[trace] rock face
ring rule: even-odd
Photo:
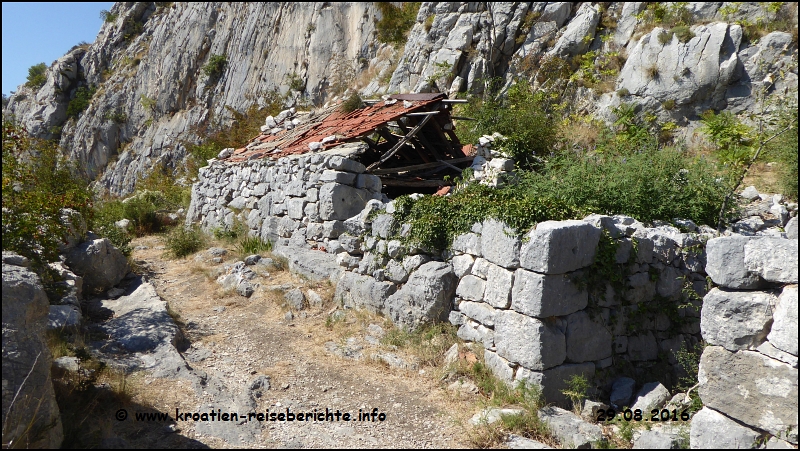
[[[3,441],[14,446],[37,448],[60,448],[63,437],[61,420],[53,389],[50,373],[52,357],[44,338],[48,314],[48,300],[37,275],[25,267],[10,263],[25,263],[23,258],[3,252],[3,273],[2,296],[2,401]]]
[[[137,178],[160,162],[175,167],[186,154],[183,139],[197,139],[189,129],[200,124],[227,125],[232,116],[226,106],[243,113],[253,104],[263,107],[271,90],[297,98],[300,91],[291,91],[287,79],[300,80],[291,85],[296,89],[301,86],[311,103],[321,105],[365,68],[358,63],[358,58],[375,59],[379,50],[389,59],[393,53],[390,47],[375,45],[373,34],[378,13],[375,6],[367,3],[272,4],[249,5],[221,3],[175,4],[165,7],[152,4],[117,3],[110,11],[118,17],[115,21],[104,23],[94,44],[73,49],[47,70],[47,84],[35,92],[26,87],[19,89],[4,112],[13,114],[36,136],[51,138],[53,127],[61,127],[63,148],[70,149],[70,157],[93,178],[102,173],[101,184],[115,193],[130,193]],[[91,85],[101,87],[86,111],[76,120],[66,121],[67,106],[78,88]],[[223,55],[227,62],[219,73],[208,75],[202,71],[213,55]],[[111,155],[118,154],[121,143],[128,143],[115,165],[108,166]],[[124,120],[112,121],[104,118],[117,111]],[[141,27],[140,35],[130,29],[131,22]]]
[[[251,5],[211,2],[164,5],[120,2],[110,10],[118,19],[103,25],[94,44],[75,47],[48,68],[46,85],[36,90],[20,86],[3,113],[15,115],[36,137],[52,138],[60,132],[62,148],[69,149],[74,160],[114,193],[130,193],[136,180],[160,163],[177,168],[188,152],[183,143],[202,139],[191,130],[196,126],[228,126],[234,115],[225,107],[244,113],[253,105],[263,107],[276,89],[289,105],[305,101],[319,107],[349,86],[367,97],[392,92],[483,92],[489,79],[499,76],[507,86],[515,78],[537,84],[544,78],[548,59],[566,60],[592,52],[597,59],[628,55],[611,92],[603,93],[566,82],[575,94],[570,109],[595,113],[611,122],[614,108],[625,102],[643,106],[658,116],[660,122],[694,123],[709,108],[740,112],[754,109],[761,91],[778,100],[797,86],[796,53],[789,30],[776,31],[749,43],[737,20],[772,22],[779,15],[796,24],[796,12],[788,4],[778,13],[751,2],[722,11],[720,3],[678,5],[679,13],[690,18],[692,39],[660,26],[641,36],[635,33],[647,4],[614,2],[601,9],[590,4],[509,2],[483,3],[423,2],[402,52],[374,40],[379,11],[372,3],[270,3]],[[67,119],[67,107],[79,88],[100,87],[87,110],[76,119]],[[203,71],[214,55],[224,55],[226,63],[217,73]],[[264,127],[275,127],[275,118]],[[120,154],[115,164],[110,157]]]

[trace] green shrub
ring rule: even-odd
[[[523,169],[536,168],[541,162],[543,157],[550,154],[555,145],[558,132],[558,124],[551,112],[548,94],[543,92],[534,92],[529,84],[520,82],[515,84],[509,89],[505,98],[499,99],[490,95],[484,99],[472,98],[463,111],[463,115],[476,119],[468,128],[459,134],[462,141],[466,143],[477,143],[480,136],[496,132],[502,134],[506,139],[502,145],[502,149],[515,159],[517,166]]]
[[[201,232],[195,228],[186,228],[180,225],[167,235],[165,245],[168,255],[174,258],[182,258],[198,251],[203,247],[203,237]]]
[[[364,103],[360,96],[356,93],[353,93],[347,100],[343,102],[340,108],[345,113],[349,113],[358,109],[363,108]]]
[[[100,17],[104,22],[108,23],[116,21],[118,14],[114,14],[107,10],[101,10],[100,13]]]
[[[202,69],[204,74],[211,79],[216,81],[220,78],[227,64],[227,59],[226,55],[213,54],[209,59],[208,63]]]
[[[376,26],[378,33],[378,41],[382,43],[386,43],[398,46],[404,44],[406,41],[408,31],[413,27],[421,4],[420,2],[407,2],[398,7],[389,2],[380,2],[376,4],[381,14],[381,18],[377,21]]]
[[[295,91],[302,92],[305,88],[305,84],[302,78],[297,73],[293,71],[291,74],[287,74],[285,78],[288,86],[291,91]]]
[[[91,86],[87,87],[79,87],[76,91],[74,96],[68,104],[66,113],[68,118],[73,118],[77,119],[81,113],[87,109],[92,98],[96,91],[95,86]]]
[[[2,250],[14,251],[30,259],[34,268],[41,269],[46,268],[46,262],[58,261],[58,247],[67,231],[60,219],[62,208],[71,208],[81,213],[85,218],[89,217],[92,194],[87,181],[78,175],[75,167],[62,156],[54,143],[30,138],[24,128],[6,120],[3,125],[2,145],[3,149],[2,163]]]
[[[664,45],[668,44],[672,41],[674,34],[673,32],[669,32],[663,31],[658,35],[658,39],[661,44]]]
[[[669,100],[665,100],[662,104],[662,107],[668,111],[674,109],[675,105],[675,100],[673,99],[667,99]]]
[[[713,110],[708,110],[700,116],[702,125],[700,129],[717,146],[717,155],[721,163],[740,167],[745,166],[753,156],[754,150],[752,145],[755,137],[753,130],[742,122],[730,112],[724,111],[716,115]]]
[[[795,199],[798,199],[798,119],[797,106],[782,115],[778,122],[778,126],[784,126],[788,124],[790,127],[788,131],[769,143],[767,150],[767,158],[772,159],[779,163],[778,167],[779,185],[782,193]]]
[[[630,215],[642,221],[669,220],[676,217],[687,218],[701,224],[714,224],[725,194],[725,184],[716,180],[718,173],[710,162],[701,158],[689,160],[680,149],[668,148],[659,151],[656,141],[654,146],[624,155],[616,155],[611,151],[591,157],[581,157],[571,154],[552,157],[537,172],[520,171],[518,184],[496,189],[474,183],[449,196],[426,196],[416,201],[404,196],[396,200],[396,217],[402,222],[410,222],[411,228],[407,240],[428,249],[445,249],[451,244],[454,237],[468,231],[474,223],[492,217],[503,221],[519,233],[524,233],[539,222],[549,220],[580,219],[592,213]]]
[[[695,35],[687,25],[681,25],[671,28],[670,32],[677,36],[681,43],[685,43],[695,37]]]
[[[128,117],[126,113],[119,109],[107,112],[104,116],[104,119],[108,120],[120,125],[127,122]]]
[[[28,70],[27,83],[26,81],[25,86],[35,90],[41,88],[46,82],[46,71],[47,67],[44,62],[31,66]]]

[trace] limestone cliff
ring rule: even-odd
[[[373,3],[324,3],[116,3],[111,12],[116,18],[104,25],[93,44],[73,49],[47,69],[47,83],[37,91],[22,87],[12,97],[3,114],[16,116],[35,136],[51,138],[60,134],[61,146],[103,186],[120,195],[132,191],[135,181],[160,162],[176,168],[186,156],[185,142],[199,142],[203,126],[229,125],[234,111],[244,112],[253,105],[263,106],[274,89],[286,96],[286,105],[321,106],[350,87],[368,96],[399,92],[481,93],[493,76],[506,86],[519,79],[540,87],[553,86],[570,94],[569,112],[591,114],[610,121],[613,108],[623,102],[640,105],[657,120],[691,128],[705,109],[761,114],[779,104],[797,102],[797,5],[790,2],[776,8],[764,3],[578,3],[566,2],[422,2],[404,48],[395,49],[377,41],[376,23],[381,13]],[[87,109],[76,119],[67,119],[67,106],[81,87],[98,87]],[[225,55],[226,64],[216,73],[203,70],[216,55]]]

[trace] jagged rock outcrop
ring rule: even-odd
[[[45,340],[45,331],[48,315],[48,300],[38,276],[28,268],[29,264],[25,258],[15,254],[3,252],[2,275],[2,404],[3,440],[4,446],[26,448],[59,448],[63,438],[62,425],[50,374],[52,356]]]
[[[285,95],[290,87],[303,87],[304,96],[293,93],[298,102],[320,105],[337,93],[343,80],[351,81],[362,69],[358,62],[373,59],[381,47],[374,38],[376,9],[372,3],[175,3],[168,7],[144,3],[118,3],[110,10],[117,20],[104,23],[93,45],[74,49],[47,70],[47,83],[37,91],[22,87],[11,97],[5,115],[12,114],[36,136],[51,138],[53,127],[61,127],[61,145],[70,152],[70,157],[92,177],[99,177],[101,185],[118,194],[131,192],[135,181],[160,162],[173,167],[187,155],[184,142],[197,140],[196,127],[228,122],[232,115],[228,108],[244,113],[252,104],[263,106],[273,88]],[[66,120],[67,106],[79,87],[97,86],[98,90],[88,107],[77,120]],[[225,55],[227,62],[218,76],[207,76],[202,69],[213,55]]]
[[[219,3],[175,3],[167,8],[156,3],[118,3],[111,9],[116,19],[103,25],[95,43],[74,48],[47,70],[47,83],[37,91],[22,87],[12,96],[4,113],[20,120],[34,135],[51,138],[61,133],[61,144],[87,173],[116,195],[132,192],[135,182],[159,163],[176,168],[186,156],[186,143],[200,141],[204,127],[231,124],[231,109],[243,113],[253,105],[264,106],[274,89],[287,96],[286,103],[320,106],[349,87],[369,96],[395,92],[483,93],[488,80],[498,76],[506,88],[515,80],[529,81],[536,87],[556,86],[570,98],[567,107],[571,113],[591,113],[607,121],[614,120],[614,108],[625,102],[651,114],[663,123],[670,121],[691,131],[705,109],[768,113],[797,99],[796,4],[785,3],[778,11],[764,3],[669,3],[657,6],[689,23],[688,30],[673,31],[672,24],[655,19],[654,3],[504,2],[491,3],[423,2],[403,50],[376,42],[376,22],[380,15],[373,3],[277,3],[247,4]],[[93,85],[99,87],[87,110],[76,120],[66,118],[67,107],[79,88]],[[203,71],[213,55],[226,55],[226,64],[216,73]],[[767,34],[780,22],[782,28]]]

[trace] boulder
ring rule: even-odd
[[[724,289],[714,288],[704,297],[700,324],[703,338],[710,344],[721,346],[730,351],[756,348],[763,343],[770,331],[773,319],[772,312],[777,302],[777,298],[770,293],[757,291],[733,291]]]
[[[127,258],[106,238],[100,238],[81,243],[65,253],[66,263],[74,273],[83,277],[84,290],[89,293],[104,291],[120,282],[128,272],[129,268]]]
[[[438,321],[446,321],[450,311],[458,280],[454,274],[451,265],[447,263],[433,261],[421,265],[409,278],[405,285],[386,300],[384,314],[397,324],[412,329],[429,322]]]
[[[602,430],[599,425],[588,423],[573,413],[558,407],[550,406],[538,410],[539,419],[547,426],[550,431],[559,441],[564,448],[592,448],[599,442],[603,440]]]
[[[692,417],[690,436],[690,449],[750,449],[757,448],[757,442],[761,435],[758,431],[746,427],[711,408],[705,406]]]
[[[632,449],[680,449],[686,446],[685,440],[681,438],[679,433],[668,430],[663,429],[659,430],[644,430],[634,437]]]
[[[636,383],[633,379],[626,377],[617,378],[612,385],[610,399],[610,403],[618,408],[629,406],[630,401],[633,396]]]
[[[670,398],[670,394],[666,387],[658,382],[654,382],[644,384],[637,394],[632,407],[630,408],[633,410],[639,409],[646,414],[647,413],[654,409],[660,409]]]
[[[62,426],[51,379],[52,356],[45,340],[45,331],[49,311],[47,298],[38,276],[27,268],[7,263],[11,261],[20,262],[23,258],[15,254],[3,252],[2,279],[2,401],[3,443],[35,448],[60,448],[63,437]]]
[[[556,327],[548,323],[511,311],[498,311],[495,316],[495,324],[497,352],[501,357],[535,371],[540,371],[560,365],[566,358],[566,340],[564,334]]]
[[[527,242],[522,245],[520,252],[520,266],[531,271],[547,274],[562,274],[586,267],[592,264],[601,233],[600,229],[587,222],[576,220],[568,221],[545,221],[538,224],[536,228],[526,235]]]
[[[705,405],[743,423],[768,432],[781,439],[796,444],[798,427],[798,370],[787,364],[753,351],[730,352],[719,346],[710,346],[705,348],[699,364],[698,380],[700,384],[699,393]]]
[[[369,276],[362,275],[351,272],[345,271],[337,281],[336,288],[334,295],[334,300],[348,307],[360,307],[376,313],[382,312],[386,305],[386,301],[396,290],[396,286],[390,282],[380,282]]]

